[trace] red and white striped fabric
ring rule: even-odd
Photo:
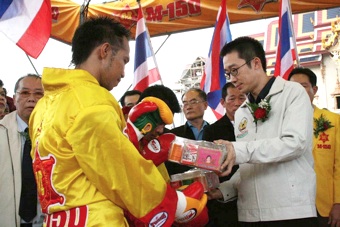
[[[136,29],[136,42],[135,51],[134,74],[134,79],[132,89],[142,91],[151,85],[159,81],[161,81],[161,77],[158,69],[155,57],[153,52],[149,35],[145,22],[141,6],[139,5],[137,26]]]
[[[277,52],[274,76],[280,76],[287,80],[290,73],[294,67],[294,62],[297,58],[296,53],[296,41],[292,24],[292,17],[290,5],[290,0],[281,0],[279,20],[278,35],[279,39],[278,43]]]
[[[1,1],[0,8],[0,32],[4,33],[6,36],[29,55],[34,58],[37,58],[40,54],[45,46],[50,36],[52,23],[51,10],[51,5],[50,0],[8,0],[4,1]]]
[[[226,79],[224,73],[223,60],[220,56],[220,52],[224,45],[232,40],[230,28],[230,24],[227,9],[227,0],[222,0],[221,5],[218,12],[214,31],[209,52],[208,57],[206,60],[205,69],[201,82],[201,89],[207,93],[207,99],[209,107],[211,108],[217,120],[225,114],[225,108],[221,105],[220,100],[222,98],[222,94],[221,89],[226,84]]]

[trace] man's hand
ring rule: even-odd
[[[207,192],[208,199],[210,200],[215,199],[223,199],[223,195],[220,190],[216,188],[217,189],[213,189]]]
[[[226,176],[230,174],[235,163],[236,158],[236,154],[232,143],[228,141],[224,140],[215,140],[214,142],[217,144],[222,144],[226,146],[227,151],[227,155],[226,160],[222,163],[221,168],[221,172],[220,176]]]
[[[334,204],[331,210],[329,215],[329,219],[328,224],[332,225],[330,226],[333,227],[340,227],[340,204]]]

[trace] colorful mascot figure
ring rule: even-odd
[[[173,115],[170,109],[163,100],[153,97],[146,97],[139,103],[130,110],[127,121],[127,125],[124,132],[145,159],[150,160],[157,166],[168,160],[168,152],[171,145],[175,138],[175,135],[171,133],[166,133],[162,134],[165,125],[173,123]],[[195,182],[181,191],[176,191],[178,200],[176,214],[176,226],[195,226],[197,227],[206,225],[208,221],[208,216],[206,207],[207,197],[204,193],[203,185],[199,182]],[[143,226],[136,219],[132,225],[137,226]],[[129,219],[134,218],[129,215],[127,215]],[[157,131],[158,127],[161,130]]]
[[[128,137],[144,158],[148,160],[152,160],[156,166],[157,166],[164,162],[168,159],[168,151],[170,147],[172,142],[175,138],[175,135],[171,133],[162,134],[164,126],[173,122],[173,115],[170,109],[165,102],[157,98],[153,97],[146,97],[139,103],[133,107],[130,111],[128,116],[127,125],[124,132]],[[157,132],[157,127],[161,127],[161,133]]]

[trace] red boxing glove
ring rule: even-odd
[[[173,121],[173,115],[170,109],[165,102],[160,99],[153,97],[146,97],[139,103],[133,107],[129,113],[128,117],[131,123],[144,135],[153,130],[160,124],[171,124]]]
[[[195,182],[187,186],[181,193],[184,195],[178,194],[181,192],[177,192],[178,196],[178,202],[176,214],[176,226],[183,226],[190,227],[188,226],[196,227],[205,226],[209,220],[208,215],[208,211],[206,207],[207,200],[207,196],[204,192],[203,185],[199,182]],[[183,204],[183,199],[187,200]]]
[[[190,221],[186,223],[177,223],[179,222],[174,223],[174,226],[177,227],[203,227],[207,225],[209,220],[208,214],[208,210],[207,207],[204,207],[204,208],[200,214],[197,217]]]
[[[199,182],[195,182],[190,185],[186,187],[183,191],[177,191],[172,188],[168,185],[163,201],[156,207],[143,217],[136,218],[140,221],[133,220],[137,219],[131,215],[126,216],[130,219],[130,225],[140,226],[141,222],[149,226],[160,226],[169,227],[174,225],[177,226],[193,226],[198,227],[206,225],[208,221],[208,217],[206,208],[207,196],[204,192],[203,185]],[[173,223],[174,219],[177,222]]]
[[[170,109],[165,102],[157,98],[153,97],[146,97],[139,103],[133,107],[129,113],[126,127],[124,130],[124,134],[128,136],[129,140],[133,143],[143,157],[148,160],[152,160],[157,167],[159,165],[168,159],[168,152],[170,148],[172,142],[175,138],[175,135],[171,134],[165,135],[164,134],[156,138],[154,137],[159,134],[157,131],[153,131],[159,125],[169,124],[173,122],[173,115]]]
[[[154,139],[153,139],[146,144],[140,152],[143,157],[148,160],[152,160],[155,165],[157,166],[169,159],[168,158],[168,153],[172,143],[175,139],[176,137],[174,134],[170,133],[165,133]]]

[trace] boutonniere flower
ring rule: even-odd
[[[322,132],[323,132],[330,128],[334,127],[329,120],[324,117],[322,113],[319,118],[314,118],[315,127],[314,130],[314,135],[316,139],[321,131]]]
[[[257,121],[261,120],[263,123],[268,117],[268,115],[271,109],[270,102],[269,104],[270,98],[268,99],[262,99],[258,104],[254,103],[246,103],[252,114],[253,115],[255,124],[257,125]]]
[[[20,135],[24,137],[26,141],[30,141],[29,142],[31,141],[29,135],[29,133],[24,131],[20,132],[18,131]]]

